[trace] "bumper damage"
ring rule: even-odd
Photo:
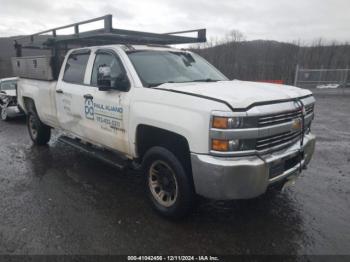
[[[256,197],[264,193],[269,185],[279,182],[285,181],[288,177],[300,174],[301,169],[306,167],[310,161],[314,152],[315,146],[315,136],[310,133],[304,136],[304,143],[302,148],[300,148],[300,141],[287,148],[270,154],[261,156],[239,157],[234,157],[226,158],[207,155],[191,154],[192,169],[195,188],[197,194],[212,199],[220,200],[241,199],[247,199]]]

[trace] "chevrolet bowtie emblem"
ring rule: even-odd
[[[292,129],[295,130],[300,130],[302,125],[302,122],[300,118],[296,118],[298,119],[294,119],[292,123]]]

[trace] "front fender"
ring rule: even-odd
[[[130,143],[131,153],[136,156],[136,152],[135,147],[137,127],[142,124],[160,128],[178,134],[186,138],[188,142],[190,151],[201,154],[208,154],[210,113],[213,109],[218,110],[226,110],[225,105],[209,100],[186,95],[154,90],[140,90],[143,99],[135,99],[130,106]]]

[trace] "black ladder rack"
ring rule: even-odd
[[[76,23],[47,30],[23,37],[15,39],[16,56],[18,57],[22,56],[22,48],[31,49],[45,49],[52,50],[52,55],[56,54],[58,50],[68,51],[70,45],[74,47],[80,47],[98,45],[121,44],[150,44],[163,45],[182,44],[206,42],[206,29],[191,30],[167,33],[162,34],[118,29],[114,29],[112,25],[112,15],[106,15],[104,16]],[[104,21],[104,25],[101,29],[82,32],[79,31],[79,26],[102,20]],[[68,35],[58,35],[56,31],[67,28],[74,28],[74,34]],[[186,33],[197,33],[197,37],[179,36],[179,34],[184,34]]]

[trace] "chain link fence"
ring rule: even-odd
[[[294,85],[299,87],[306,88],[320,88],[318,89],[327,88],[343,88],[350,87],[350,68],[342,69],[308,69],[300,68],[298,65],[296,69]]]

